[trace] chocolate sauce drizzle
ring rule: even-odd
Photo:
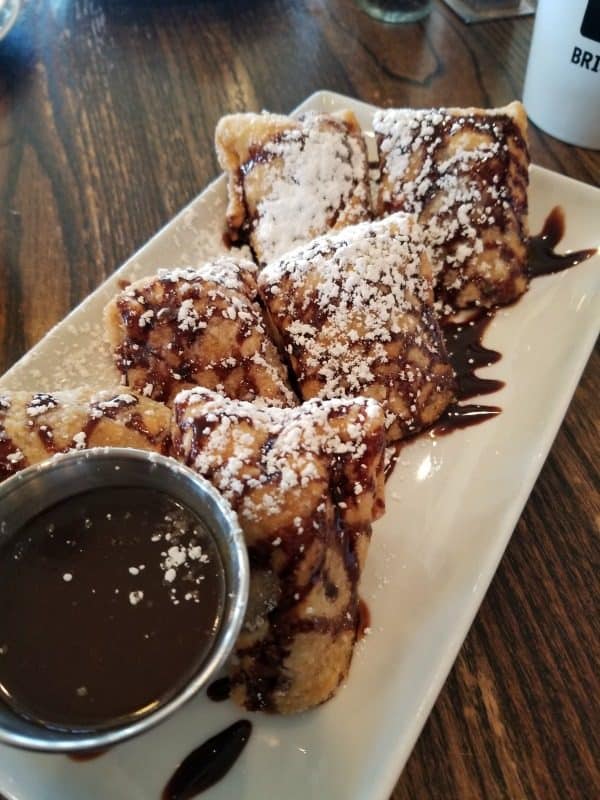
[[[233,766],[244,749],[251,735],[252,725],[249,720],[238,720],[230,726],[206,741],[187,756],[181,763],[169,781],[162,794],[162,800],[188,800],[211,787],[226,775]]]
[[[120,342],[113,350],[115,362],[127,385],[153,399],[169,404],[180,390],[199,385],[215,388],[228,396],[251,401],[260,396],[271,399],[275,404],[287,405],[292,400],[275,347],[266,334],[253,278],[244,278],[245,269],[231,266],[231,276],[236,286],[219,277],[218,270],[212,273],[208,262],[203,273],[192,271],[185,277],[173,272],[154,278],[135,288],[135,293],[125,292],[115,299],[116,314],[119,320]],[[179,316],[188,303],[191,323]],[[227,337],[227,343],[216,346],[213,340]]]
[[[597,248],[584,249],[576,251],[570,251],[564,254],[555,254],[554,249],[563,238],[565,231],[565,218],[564,211],[560,206],[556,206],[549,213],[539,234],[530,238],[528,250],[528,275],[532,278],[559,272],[574,266],[590,258],[599,252]]]
[[[33,393],[23,408],[13,406],[10,395],[0,397],[0,482],[28,466],[29,461],[25,454],[31,454],[29,443],[33,444],[31,437],[36,436],[48,456],[91,447],[104,443],[103,435],[94,438],[95,429],[104,421],[111,420],[138,434],[146,440],[138,446],[156,449],[166,455],[170,450],[170,437],[163,427],[157,426],[154,434],[148,426],[144,411],[139,409],[139,399],[128,393],[114,394],[104,392],[89,401],[83,420],[78,425],[79,412],[72,418],[68,413],[71,404],[62,400],[59,393],[56,397],[47,393]],[[14,440],[6,428],[7,417],[10,413]],[[33,450],[34,463],[42,459]],[[19,448],[19,444],[25,449],[23,453]]]
[[[442,325],[449,358],[456,374],[458,400],[465,400],[481,395],[493,393],[505,385],[502,381],[477,377],[475,369],[496,363],[500,360],[501,354],[484,346],[482,341],[486,330],[496,313],[497,308],[478,314],[466,322],[459,323],[447,321]],[[550,211],[539,234],[530,238],[528,249],[529,258],[527,271],[530,279],[566,270],[595,255],[599,250],[591,248],[560,254],[555,253],[554,249],[563,238],[565,231],[565,218],[563,209],[557,206]],[[462,404],[454,403],[446,411],[430,432],[434,435],[444,435],[456,430],[478,424],[496,416],[502,411],[499,407],[476,404]]]
[[[387,455],[385,469],[386,482],[393,472],[401,452],[404,447],[423,433],[433,436],[447,435],[454,430],[473,426],[496,416],[502,411],[498,406],[478,404],[460,404],[460,402],[477,396],[494,393],[506,385],[501,380],[478,377],[475,373],[477,369],[497,363],[502,357],[501,353],[483,346],[483,338],[488,327],[495,315],[496,309],[477,311],[469,318],[459,322],[448,320],[440,322],[448,358],[455,374],[456,390],[456,401],[450,404],[434,425],[426,430],[392,443],[393,452]]]
[[[494,393],[505,385],[503,381],[479,377],[474,373],[477,369],[497,363],[502,358],[501,353],[483,346],[483,337],[495,314],[495,310],[481,311],[469,319],[461,322],[445,321],[442,328],[448,355],[456,376],[457,394],[457,402],[452,403],[428,433],[435,436],[446,435],[457,429],[461,429],[481,423],[500,414],[502,410],[497,406],[477,404],[460,404],[458,401],[467,400],[477,396]]]
[[[138,400],[134,395],[125,394],[90,403],[88,416],[81,428],[86,444],[90,447],[90,440],[99,423],[104,419],[116,420],[120,419],[126,428],[133,430],[145,438],[150,445],[157,445],[163,437],[161,451],[166,455],[168,451],[168,441],[164,441],[163,432],[159,430],[155,436],[148,429],[140,412],[122,413],[138,405]],[[30,429],[36,431],[41,443],[49,454],[66,453],[73,449],[74,445],[73,441],[62,447],[56,443],[53,429],[43,415],[28,418],[27,424]],[[27,406],[27,410],[43,407],[51,410],[60,406],[59,401],[50,394],[35,394]]]
[[[105,754],[109,750],[105,748],[105,749],[85,751],[68,754],[68,758],[73,761],[78,763],[82,763],[97,759]]]
[[[225,676],[214,681],[209,685],[206,691],[207,697],[214,702],[222,702],[230,698],[231,690],[231,682],[229,677]]]
[[[475,375],[475,370],[497,363],[503,356],[497,351],[487,348],[483,344],[483,337],[488,327],[495,315],[495,311],[486,311],[468,320],[461,322],[445,322],[443,326],[444,337],[448,356],[456,376],[458,399],[465,400],[480,395],[495,393],[504,386],[504,382],[499,380],[482,378]]]

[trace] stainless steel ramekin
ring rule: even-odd
[[[22,471],[0,485],[0,544],[4,537],[12,536],[29,520],[56,503],[92,489],[103,487],[136,487],[157,489],[185,505],[199,516],[211,533],[220,553],[225,573],[226,596],[222,623],[215,637],[212,649],[192,679],[170,700],[145,716],[112,728],[87,731],[67,731],[51,729],[22,717],[4,703],[0,702],[0,742],[26,749],[61,753],[101,750],[146,731],[172,714],[209,682],[223,665],[232,649],[241,627],[247,603],[249,582],[249,567],[245,542],[235,514],[225,499],[204,479],[172,459],[153,453],[123,448],[98,448],[65,455]]]

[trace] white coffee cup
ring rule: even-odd
[[[568,143],[600,150],[600,0],[539,0],[523,93],[523,103],[532,122],[546,132]]]

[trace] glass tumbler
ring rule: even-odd
[[[371,16],[381,21],[389,23],[405,23],[418,21],[426,16],[431,11],[431,0],[356,0],[358,6]]]

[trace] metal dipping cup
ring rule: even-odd
[[[148,730],[174,713],[210,681],[224,664],[234,645],[242,625],[248,599],[249,569],[246,545],[235,514],[227,502],[208,481],[172,459],[150,452],[121,448],[100,448],[68,454],[23,470],[0,485],[0,542],[18,533],[25,523],[56,503],[90,490],[109,487],[131,487],[156,489],[184,505],[206,525],[220,553],[225,577],[225,604],[220,626],[213,640],[212,647],[194,675],[173,697],[146,715],[111,727],[65,730],[50,728],[21,716],[4,702],[0,702],[0,742],[31,750],[59,753],[70,753],[102,750]]]

